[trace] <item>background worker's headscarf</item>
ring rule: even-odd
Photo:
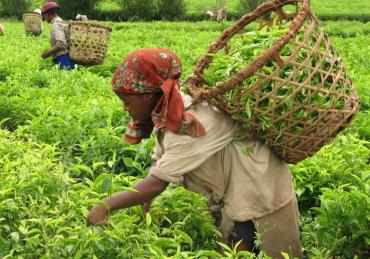
[[[141,139],[149,137],[153,127],[160,128],[165,128],[177,134],[186,135],[196,137],[205,135],[204,127],[201,124],[193,115],[184,111],[184,105],[179,88],[179,80],[182,70],[180,59],[173,52],[163,49],[142,49],[132,53],[125,58],[123,62],[115,72],[112,81],[112,86],[115,93],[126,94],[134,94],[162,92],[163,94],[156,105],[152,113],[152,120],[148,122],[136,121],[131,121],[128,126],[124,138],[128,142],[134,144],[140,143]]]

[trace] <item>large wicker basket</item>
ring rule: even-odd
[[[112,29],[109,27],[104,25],[96,24],[89,22],[76,21],[68,22],[69,28],[69,53],[71,58],[78,64],[89,66],[102,64],[105,58]]]
[[[43,25],[42,23],[42,19],[41,15],[33,13],[29,13],[27,14],[23,14],[23,21],[26,33],[26,34],[30,34],[35,36],[39,36],[42,32]]]
[[[185,85],[194,99],[194,104],[205,101],[222,109],[242,124],[248,122],[251,126],[248,132],[266,143],[274,150],[276,154],[289,163],[296,163],[314,154],[323,146],[347,126],[359,107],[359,99],[346,75],[343,62],[329,40],[310,9],[310,0],[274,0],[260,6],[252,12],[245,15],[239,21],[223,32],[217,41],[210,45],[207,52],[197,63],[194,73],[188,77]],[[212,54],[224,49],[233,36],[242,31],[246,25],[269,15],[272,12],[288,22],[290,16],[290,24],[286,32],[269,48],[229,79],[219,83],[215,86],[208,86],[202,72],[212,63]],[[317,106],[313,104],[314,95],[318,93],[324,98],[331,98],[331,105],[326,107]],[[243,114],[246,108],[241,101],[243,97],[252,96],[255,101],[248,104],[252,114],[248,119]],[[286,44],[290,44],[293,50],[291,55],[287,58],[281,58],[280,51]],[[294,70],[290,78],[280,78],[280,72],[289,65]],[[288,85],[293,90],[288,98],[280,98],[278,92]],[[265,74],[263,67],[273,60],[277,65],[274,71]],[[269,119],[271,126],[263,130],[258,120],[262,116]],[[240,87],[244,81],[253,76],[259,78],[247,88]],[[315,85],[311,79],[315,77],[331,82],[329,85]],[[297,62],[297,53],[303,50],[308,53],[303,62]],[[237,91],[236,97],[226,100],[223,96],[229,91]],[[285,10],[286,5],[292,5],[296,7],[296,13],[288,14]],[[280,114],[278,109],[287,103],[291,105],[288,112]],[[268,110],[260,108],[260,104],[267,100],[273,104]],[[299,71],[303,71],[308,75],[304,81],[297,80]],[[309,101],[301,103],[297,97],[303,93],[308,97]],[[267,92],[261,89],[267,83],[271,84],[271,90]],[[304,30],[304,37],[299,39],[296,35]],[[277,127],[282,123],[286,125],[283,131]],[[297,118],[296,112],[301,112],[304,116]],[[339,103],[344,104],[341,109],[336,108]],[[311,63],[314,57],[317,62]],[[325,60],[326,67],[323,66]],[[295,129],[300,128],[299,132]]]

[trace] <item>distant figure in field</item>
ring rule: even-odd
[[[69,50],[67,42],[68,34],[68,26],[59,16],[59,7],[57,3],[53,2],[48,2],[44,4],[42,11],[42,15],[44,20],[51,24],[51,31],[50,38],[51,48],[42,52],[41,57],[44,58],[53,57],[54,64],[59,64],[60,68],[70,70],[74,68],[75,62],[70,58],[69,54]]]
[[[41,9],[37,8],[32,12],[35,14],[39,15],[42,20],[42,13]],[[39,33],[33,35],[37,36],[41,35],[41,34],[43,30],[43,24],[41,21],[41,29]]]
[[[88,21],[88,19],[86,15],[77,14],[76,19],[76,20],[81,21]]]
[[[218,22],[225,20],[227,20],[227,6],[225,6],[219,9],[215,8],[207,11],[208,16],[209,14],[209,19],[212,20],[216,20]]]
[[[0,24],[0,36],[3,36],[4,34],[4,29],[1,23]]]
[[[215,15],[213,11],[209,10],[208,9],[207,13],[209,16],[210,21],[211,20],[215,20]]]
[[[41,15],[39,16],[42,17],[42,13],[41,9],[37,8],[32,12],[35,14]]]
[[[217,13],[217,19],[216,17],[217,22],[218,22],[222,21],[227,20],[227,6],[223,6],[225,7],[219,9]]]

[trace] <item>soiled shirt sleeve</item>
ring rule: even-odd
[[[53,24],[52,28],[52,32],[53,42],[55,42],[55,45],[57,45],[61,48],[65,50],[68,49],[67,39],[66,34],[66,27],[67,25],[61,21],[55,21]]]
[[[217,152],[233,141],[238,130],[237,125],[222,112],[214,109],[204,104],[196,106],[198,108],[188,111],[198,118],[206,130],[206,135],[201,137],[196,138],[185,135],[176,134],[170,131],[164,131],[163,138],[158,140],[154,155],[157,159],[155,165],[149,170],[149,174],[168,182],[180,184],[183,182],[183,175],[190,172],[199,167],[209,158]]]

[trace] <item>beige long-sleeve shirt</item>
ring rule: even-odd
[[[293,189],[291,175],[287,164],[275,156],[268,146],[262,144],[258,141],[252,140],[234,141],[239,133],[239,126],[222,112],[204,103],[188,110],[201,122],[206,131],[206,135],[196,138],[185,135],[179,135],[167,130],[160,130],[156,131],[157,141],[152,158],[156,161],[155,165],[150,169],[149,174],[168,182],[181,184],[190,191],[194,191],[206,196],[221,207],[229,218],[236,221],[244,221],[264,216],[277,210],[292,200],[295,194]],[[191,104],[190,96],[184,96],[185,108]]]
[[[50,37],[50,42],[52,47],[56,45],[63,49],[52,56],[55,58],[64,54],[68,53],[68,45],[67,41],[68,37],[68,25],[58,16],[56,16],[51,22],[52,28],[51,26]]]

